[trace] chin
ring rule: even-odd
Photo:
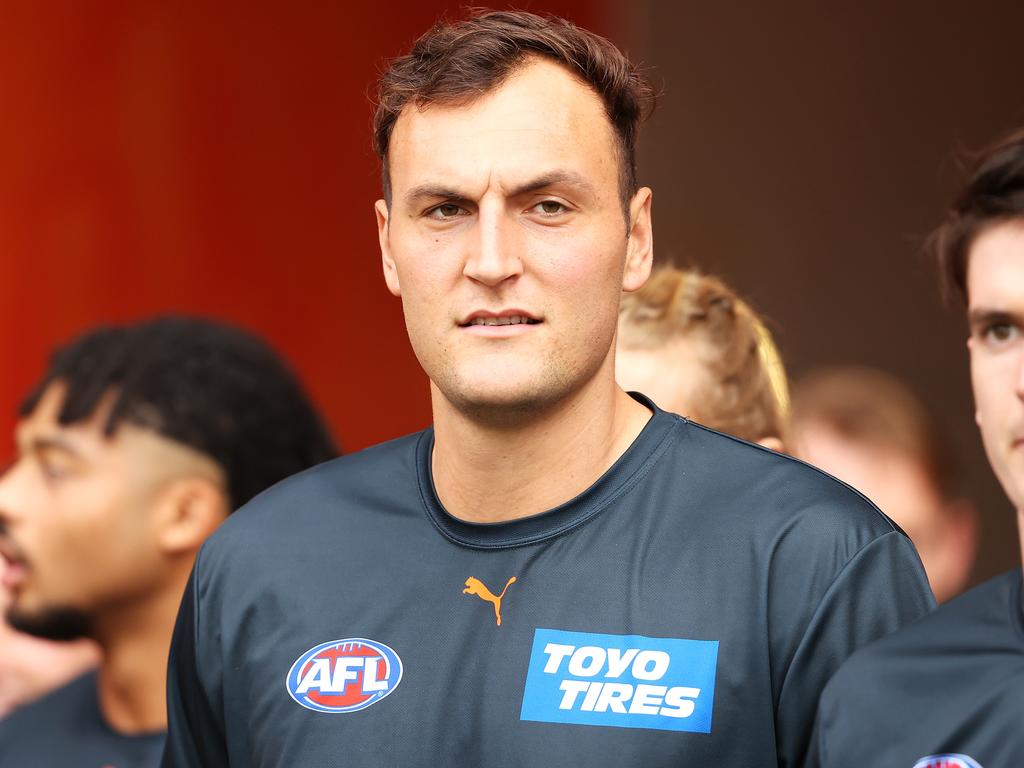
[[[93,622],[91,616],[82,610],[67,606],[53,606],[33,611],[24,610],[13,604],[7,609],[6,617],[8,624],[17,631],[39,638],[56,641],[68,641],[92,637]]]
[[[463,381],[462,386],[445,387],[439,386],[446,399],[459,410],[475,420],[499,424],[520,422],[531,415],[543,413],[566,394],[561,389],[529,381],[504,379],[495,375],[486,381],[470,384]]]

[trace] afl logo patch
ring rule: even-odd
[[[960,754],[942,754],[940,755],[934,755],[922,758],[915,763],[913,768],[983,768],[980,764],[968,756]]]
[[[349,638],[322,643],[308,650],[295,661],[288,673],[286,684],[289,694],[298,704],[315,711],[327,713],[348,713],[364,709],[386,697],[400,684],[403,671],[401,659],[393,649],[379,642],[362,638]]]

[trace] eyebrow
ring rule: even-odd
[[[573,186],[594,195],[594,186],[579,173],[568,170],[556,170],[538,176],[515,187],[507,194],[511,197],[517,197],[561,184]],[[405,202],[411,206],[419,200],[428,199],[449,199],[455,201],[469,200],[466,194],[448,186],[428,182],[414,187],[405,194]]]
[[[75,457],[80,457],[80,452],[69,442],[59,437],[53,436],[41,436],[31,438],[28,442],[28,449],[32,452],[41,452],[51,450],[58,450],[69,454]]]
[[[971,328],[975,328],[996,323],[1011,323],[1019,325],[1024,325],[1019,314],[1009,311],[992,308],[982,307],[978,307],[968,311],[968,323]]]

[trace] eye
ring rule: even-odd
[[[1019,335],[1019,331],[1017,327],[1010,323],[1004,322],[998,322],[988,325],[983,331],[983,338],[990,343],[1000,345],[1005,344],[1016,339]]]
[[[64,479],[70,476],[73,471],[72,463],[67,457],[56,451],[46,451],[44,450],[36,455],[36,462],[45,480],[50,481],[56,481]]]
[[[453,203],[444,203],[427,210],[426,217],[434,220],[443,221],[453,219],[465,214],[467,212],[460,206]]]
[[[68,468],[43,460],[40,464],[41,470],[45,478],[49,480],[59,480],[67,477],[70,473]]]
[[[569,209],[565,204],[557,200],[549,199],[538,202],[530,210],[545,216],[555,216],[567,212]]]

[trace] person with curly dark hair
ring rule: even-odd
[[[166,656],[177,608],[199,547],[230,513],[279,480],[337,455],[332,439],[295,375],[263,341],[248,333],[217,322],[181,317],[165,317],[134,325],[102,327],[89,332],[55,352],[45,374],[21,406],[16,434],[17,458],[0,479],[0,553],[7,562],[2,585],[11,593],[6,617],[13,628],[37,637],[61,640],[90,637],[101,649],[100,667],[13,713],[0,723],[0,766],[152,766],[158,763],[164,741]]]

